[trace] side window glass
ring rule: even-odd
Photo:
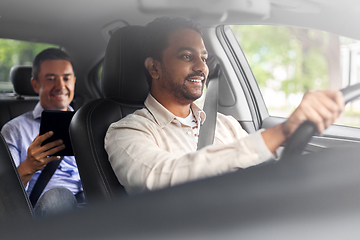
[[[339,89],[360,82],[360,41],[326,32],[310,29],[280,26],[260,25],[237,25],[231,27],[248,61],[262,93],[266,105],[271,116],[288,117],[300,102],[304,93],[310,90],[327,89]],[[342,116],[338,119],[337,124],[352,126],[360,126],[360,100],[348,104]]]
[[[53,45],[49,44],[29,42],[9,39],[0,39],[0,93],[13,93],[13,88],[9,76],[10,71],[11,67],[18,65],[32,65],[32,62],[36,55],[46,48],[53,47],[60,47]]]

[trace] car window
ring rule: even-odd
[[[317,30],[282,26],[260,25],[237,25],[231,27],[247,59],[257,81],[270,115],[271,116],[288,117],[300,102],[304,93],[310,90],[327,89],[339,89],[360,82],[360,41]],[[347,105],[345,111],[336,123],[349,126],[360,126],[360,101],[358,100]]]
[[[29,42],[9,39],[0,39],[0,93],[13,93],[13,87],[10,80],[9,75],[11,67],[18,65],[32,65],[32,62],[36,55],[43,50],[50,47],[57,47],[59,46],[49,44]]]

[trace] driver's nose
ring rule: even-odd
[[[204,73],[206,77],[208,74],[208,67],[206,63],[203,59],[204,58],[198,57],[200,58],[194,59],[195,63],[193,69],[194,71]]]

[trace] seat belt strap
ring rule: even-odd
[[[49,162],[42,171],[39,176],[30,194],[29,198],[31,203],[34,208],[36,204],[44,189],[58,167],[63,158],[62,156],[60,159],[61,160],[57,160]]]
[[[216,124],[218,107],[219,81],[219,76],[216,77],[211,79],[209,82],[206,95],[203,109],[206,114],[206,120],[202,126],[201,124],[199,135],[198,147],[196,148],[199,150],[204,147],[208,145],[212,145],[214,140]]]

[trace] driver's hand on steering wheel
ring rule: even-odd
[[[316,125],[319,133],[321,133],[336,120],[344,109],[344,102],[342,93],[340,91],[330,90],[323,91],[310,91],[305,94],[300,104],[290,116],[282,125],[282,131],[286,138],[289,138],[299,126],[303,121],[308,120],[313,121]]]
[[[339,91],[329,90],[324,91],[311,91],[305,94],[300,104],[287,120],[281,124],[272,127],[261,132],[264,141],[266,145],[271,152],[276,153],[276,149],[291,136],[300,125],[306,120],[311,120],[316,124],[319,133],[320,133],[335,121],[336,118],[340,115],[344,108],[343,94]]]

